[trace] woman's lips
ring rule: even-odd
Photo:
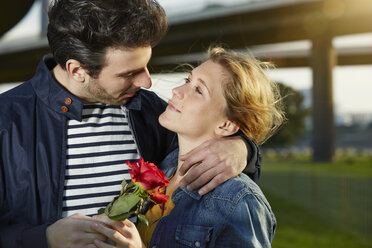
[[[172,111],[179,112],[180,114],[181,110],[180,112],[171,101],[170,99],[168,102],[168,108]]]

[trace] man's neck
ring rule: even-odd
[[[83,95],[80,94],[82,85],[82,82],[81,84],[76,82],[71,79],[66,71],[59,65],[57,65],[52,71],[52,73],[56,81],[69,92],[75,96],[81,98],[79,99],[84,99]]]
[[[65,70],[63,70],[61,66],[57,64],[53,69],[52,71],[52,75],[53,75],[55,80],[62,86],[68,90],[69,90],[70,86],[69,88],[70,82],[69,84],[69,79]]]

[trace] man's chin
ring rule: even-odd
[[[131,93],[127,93],[119,97],[115,102],[116,102],[115,105],[122,105],[127,103],[131,98],[135,96],[137,92],[129,92]]]

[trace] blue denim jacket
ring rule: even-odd
[[[163,248],[168,247],[174,248],[181,247],[248,247],[252,248],[271,247],[271,242],[274,236],[276,224],[276,220],[269,204],[259,187],[246,174],[241,174],[236,177],[229,180],[204,196],[200,196],[196,191],[189,191],[185,188],[180,187],[176,189],[172,195],[172,200],[175,206],[169,215],[162,218],[157,225],[153,234],[149,247],[159,247]],[[174,173],[175,168],[165,170],[167,178]]]

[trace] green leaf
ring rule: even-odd
[[[105,208],[101,208],[98,210],[98,214],[102,214],[105,213]]]
[[[117,196],[106,206],[105,211],[104,213],[109,216],[111,214],[109,214],[112,208],[112,206],[114,203],[119,197],[120,196]]]
[[[124,179],[121,184],[122,186],[122,188],[120,194],[121,195],[125,192],[125,188],[126,189],[128,185],[125,179]]]
[[[137,187],[136,186],[131,180],[128,184],[125,180],[123,180],[121,186],[122,184],[122,188],[120,194],[120,195],[124,195],[129,193],[132,189],[133,187]]]
[[[132,215],[129,213],[122,213],[124,214],[120,214],[115,216],[109,216],[110,219],[120,221],[128,218]]]
[[[143,222],[148,226],[149,226],[149,223],[146,217],[144,216],[146,215],[138,214],[138,216],[139,220]]]
[[[132,182],[134,181],[131,181],[129,182],[127,187],[130,187],[131,188],[135,186],[136,185]]]
[[[131,209],[135,207],[140,200],[141,198],[136,195],[130,194],[119,197],[116,201],[114,201],[109,212],[110,213],[109,216],[114,216],[130,212]]]

